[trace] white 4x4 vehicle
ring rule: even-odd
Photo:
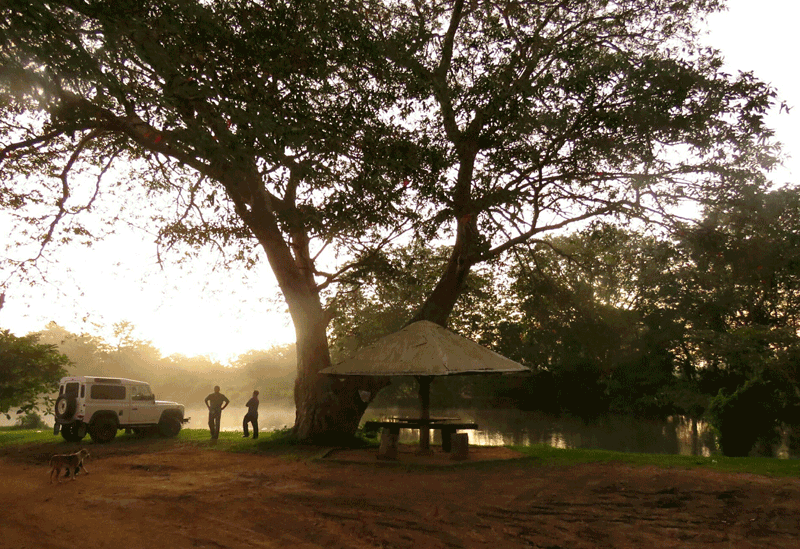
[[[189,421],[184,416],[184,405],[173,402],[156,401],[148,383],[129,379],[79,376],[61,378],[59,394],[55,404],[55,416],[54,435],[60,432],[65,441],[76,442],[82,440],[88,432],[94,442],[101,443],[112,441],[119,429],[142,431],[156,427],[162,436],[173,437],[179,433],[183,423]]]

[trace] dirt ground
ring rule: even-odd
[[[7,450],[0,457],[1,489],[0,547],[9,549],[268,548],[573,548],[800,548],[800,479],[775,479],[751,475],[605,464],[559,467],[533,466],[508,449],[473,448],[470,461],[454,463],[441,453],[427,459],[404,451],[396,465],[375,460],[375,450],[331,451],[326,458],[299,447],[296,454],[270,455],[234,454],[174,441],[144,441],[124,444],[84,445],[93,455],[87,466],[90,473],[52,486],[48,482],[48,454],[35,446]]]

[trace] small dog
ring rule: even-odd
[[[88,471],[83,464],[84,460],[90,457],[88,450],[82,449],[73,454],[69,454],[53,455],[49,461],[50,467],[50,482],[52,485],[54,476],[60,484],[61,482],[61,473],[62,469],[66,470],[65,476],[71,476],[74,481],[75,476],[81,468],[88,475]]]

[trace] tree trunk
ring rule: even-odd
[[[465,249],[457,244],[454,248],[446,268],[434,289],[409,323],[424,320],[430,321],[446,327],[447,320],[464,288],[471,265]]]
[[[478,151],[477,139],[462,139],[457,147],[459,154],[459,170],[453,194],[457,225],[456,239],[447,265],[435,288],[417,313],[409,323],[424,320],[430,321],[446,327],[447,320],[464,288],[467,277],[472,266],[480,257],[480,235],[477,222],[478,214],[471,198],[471,190],[475,159]],[[472,132],[477,133],[478,121],[474,121],[475,125]]]
[[[367,406],[360,396],[359,389],[370,390],[372,384],[368,381],[355,379],[342,381],[318,373],[331,365],[326,331],[328,320],[323,309],[313,274],[313,263],[308,250],[308,240],[301,223],[295,223],[289,243],[280,229],[274,210],[275,205],[270,197],[259,191],[261,183],[255,171],[248,176],[240,172],[221,179],[239,214],[262,246],[287,304],[296,331],[297,375],[294,392],[296,413],[293,435],[302,440],[340,439],[344,435],[353,435]]]
[[[329,440],[338,440],[354,434],[367,405],[361,397],[359,391],[367,388],[367,383],[360,383],[361,379],[347,378],[342,380],[326,375],[319,375],[319,371],[331,365],[328,343],[326,333],[327,321],[317,298],[316,303],[309,303],[304,306],[294,306],[293,316],[296,333],[297,371],[294,394],[296,410],[295,423],[293,430],[298,439],[325,442]],[[301,314],[294,314],[297,309],[302,309]]]

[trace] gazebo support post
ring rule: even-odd
[[[419,393],[421,405],[421,412],[420,416],[422,420],[430,420],[430,386],[433,380],[433,376],[415,376],[419,386]],[[419,453],[424,454],[428,454],[432,453],[430,446],[430,429],[425,425],[420,428],[420,442]]]

